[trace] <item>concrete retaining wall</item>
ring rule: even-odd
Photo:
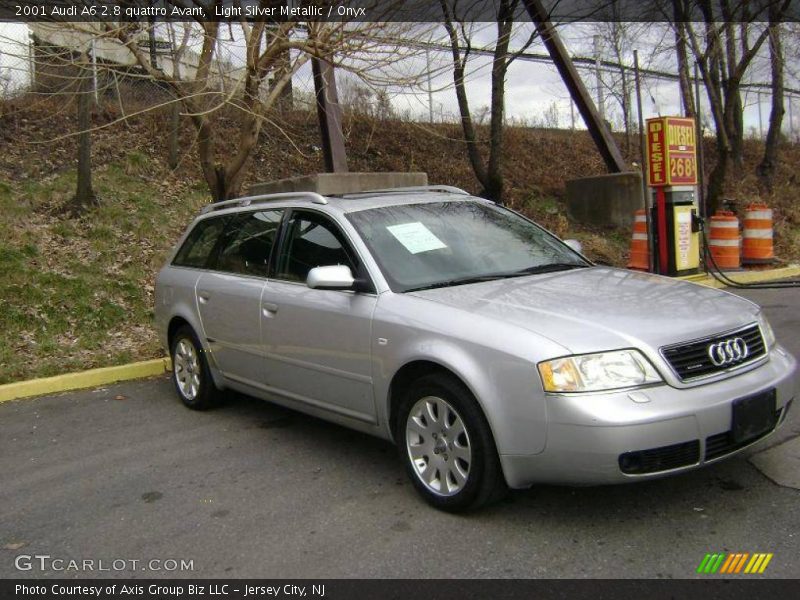
[[[623,173],[602,175],[567,181],[567,207],[570,217],[580,223],[599,226],[631,227],[633,222],[634,211],[644,207],[644,200],[642,196],[641,177],[640,172],[627,172]]]

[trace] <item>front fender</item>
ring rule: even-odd
[[[415,321],[398,317],[409,312],[387,306],[399,300],[400,295],[393,295],[393,301],[382,295],[373,321],[373,379],[378,415],[387,436],[391,438],[390,416],[393,408],[390,390],[393,378],[404,366],[416,361],[432,362],[450,371],[470,389],[482,409],[492,431],[498,451],[504,454],[538,454],[546,446],[547,424],[546,404],[540,379],[536,370],[535,349],[537,342],[534,334],[502,323],[488,322],[480,317],[472,318],[461,333],[458,328],[445,327],[442,319],[453,318],[452,309],[441,315],[435,315],[440,308],[432,303],[423,320]],[[503,352],[497,345],[526,349],[519,353]],[[554,350],[538,348],[546,353]]]

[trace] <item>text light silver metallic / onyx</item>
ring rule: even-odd
[[[707,353],[710,359],[715,366],[721,367],[742,361],[749,356],[749,350],[745,340],[740,337],[729,339],[709,345]]]
[[[252,198],[209,208],[194,221],[157,277],[155,319],[161,341],[176,357],[176,390],[188,406],[205,398],[210,389],[244,392],[397,443],[415,488],[431,502],[443,508],[476,491],[496,462],[500,479],[513,489],[538,483],[601,484],[637,481],[707,465],[706,440],[731,432],[735,421],[750,413],[733,410],[739,399],[759,396],[769,403],[761,413],[775,416],[769,427],[780,424],[798,390],[797,361],[776,342],[758,306],[738,296],[676,279],[595,265],[528,220],[490,202],[451,190],[404,189],[338,197],[304,193]],[[719,370],[684,379],[675,370],[707,356]],[[675,463],[669,449],[694,447],[690,463]],[[752,356],[741,331],[753,331],[764,344]],[[686,346],[690,350],[667,361],[662,350]],[[757,437],[730,448],[737,453]],[[758,439],[772,430],[760,428]]]

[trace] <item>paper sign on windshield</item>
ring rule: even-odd
[[[438,238],[423,224],[419,222],[413,222],[399,225],[388,226],[387,229],[410,253],[414,254],[445,248],[448,247]]]

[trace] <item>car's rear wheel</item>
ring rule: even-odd
[[[506,487],[490,428],[477,402],[467,388],[453,377],[436,374],[420,378],[406,393],[399,408],[396,436],[401,455],[413,484],[426,501],[438,508],[454,512],[475,508],[502,497]]]
[[[191,327],[183,326],[176,333],[173,338],[171,351],[172,367],[172,378],[177,393],[181,400],[187,407],[197,410],[206,410],[219,402],[220,392],[216,387],[211,376],[207,359],[200,343]]]

